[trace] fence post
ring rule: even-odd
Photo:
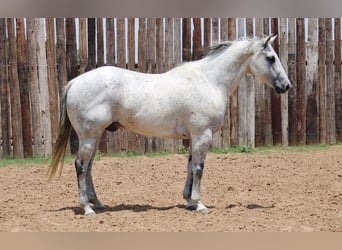
[[[82,74],[86,72],[87,64],[88,66],[87,51],[87,18],[79,18],[79,51],[80,69],[80,74]]]
[[[48,82],[49,104],[50,109],[51,129],[51,135],[52,145],[54,145],[56,141],[57,137],[58,129],[58,98],[56,70],[56,58],[55,35],[55,31],[54,18],[46,18],[46,29],[47,37],[46,41],[47,59]]]
[[[327,144],[336,144],[336,135],[335,112],[335,94],[334,71],[334,43],[332,40],[332,18],[327,18],[326,21],[326,64],[327,62],[326,69],[326,93],[327,115]]]
[[[67,77],[68,81],[74,78],[79,75],[77,57],[76,35],[75,19],[73,18],[66,18],[66,55],[67,61],[66,59]],[[73,129],[70,136],[70,149],[72,154],[76,154],[78,150],[78,139],[77,135]]]
[[[222,147],[229,147],[230,145],[230,116],[229,118],[230,110],[230,98],[228,97],[227,99],[226,108],[223,125],[221,129],[221,135],[220,142]],[[221,18],[221,40],[225,41],[229,40],[229,29],[228,18]]]
[[[336,128],[336,140],[338,141],[342,141],[342,96],[341,92],[342,92],[341,70],[341,19],[339,18],[335,18],[335,41],[335,87],[335,106]]]
[[[27,46],[25,35],[25,24],[23,18],[16,18],[17,43],[17,55],[18,73],[20,88],[20,92],[22,123],[23,137],[24,157],[33,157],[32,138],[32,127],[30,107],[29,89],[28,82],[28,69]]]
[[[2,155],[1,157],[5,158],[9,157],[11,153],[10,144],[10,121],[9,114],[8,110],[10,109],[9,101],[8,84],[7,58],[7,48],[6,44],[7,40],[6,31],[6,18],[0,18],[0,82],[1,86],[0,90],[1,106],[1,125],[2,147]]]
[[[297,49],[296,57],[297,67],[296,65],[297,73],[297,130],[297,144],[302,145],[306,143],[305,131],[306,125],[306,105],[305,98],[306,100],[305,81],[305,71],[306,73],[305,64],[305,35],[304,18],[297,18],[296,23],[296,38],[297,36],[296,51]]]
[[[95,26],[96,21],[95,18],[87,18],[87,32],[88,54],[88,58],[86,71],[89,71],[96,68],[96,43],[95,45],[96,36],[95,31],[96,33],[96,24]]]
[[[235,92],[231,94],[229,103],[230,103],[229,119],[230,121],[230,146],[237,146],[238,144],[238,96],[238,92],[236,89]],[[237,31],[236,30],[236,18],[229,18],[228,21],[228,39],[231,40],[236,40]]]
[[[327,133],[326,128],[326,97],[325,93],[326,85],[326,66],[325,62],[326,58],[326,53],[325,32],[326,34],[325,27],[325,18],[319,18],[319,141],[322,145],[326,143],[326,137]]]
[[[265,134],[266,130],[265,123],[265,88],[270,88],[257,80],[255,80],[255,145],[258,146],[264,146],[265,144]],[[257,18],[256,21],[256,25],[255,29],[257,36],[264,34],[263,19],[261,18]]]
[[[309,144],[318,143],[318,88],[318,42],[317,44],[318,37],[317,22],[317,18],[309,18],[308,23],[308,38],[306,59],[307,63],[306,78],[306,91],[307,95],[306,104],[306,143]]]
[[[35,156],[41,156],[43,150],[42,137],[41,118],[40,113],[41,109],[40,102],[40,98],[38,84],[37,59],[36,55],[37,51],[37,33],[36,35],[37,27],[37,22],[35,18],[28,18],[28,22],[27,27],[28,31],[27,34],[28,48],[29,74],[30,94],[32,118],[33,144],[34,152],[33,150]]]

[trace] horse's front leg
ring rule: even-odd
[[[191,169],[192,179],[191,196],[188,200],[188,207],[192,207],[198,211],[205,213],[209,210],[204,206],[200,199],[200,186],[204,168],[204,164],[207,152],[212,142],[212,129],[207,129],[204,133],[200,135],[196,135],[192,136],[192,154]]]

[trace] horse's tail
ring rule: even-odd
[[[48,179],[49,181],[53,178],[57,171],[60,164],[59,176],[61,174],[63,166],[63,162],[66,150],[66,149],[72,128],[72,126],[68,116],[66,107],[67,95],[69,89],[71,84],[70,84],[66,87],[65,91],[61,104],[59,123],[59,131],[57,139],[54,147],[52,151],[51,157],[52,159],[47,173]]]

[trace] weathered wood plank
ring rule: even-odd
[[[41,125],[42,127],[40,113],[41,109],[39,90],[38,83],[37,60],[36,54],[37,52],[37,26],[38,24],[36,18],[27,18],[27,27],[28,31],[27,33],[28,49],[29,71],[30,98],[32,116],[33,146],[33,152],[35,156],[43,156],[43,146],[42,137],[43,135]]]
[[[305,101],[306,97],[305,84],[305,76],[306,72],[305,63],[305,35],[304,18],[297,18],[296,23],[296,58],[297,80],[297,98],[297,114],[297,142],[300,146],[306,143],[305,129],[306,127],[306,105]]]
[[[318,23],[318,18],[308,18],[308,37],[306,59],[307,64],[306,69],[306,80],[305,78],[306,86],[306,97],[307,95],[306,104],[306,144],[313,144],[318,143],[319,139],[318,134],[318,86],[319,82],[318,75],[318,31],[317,27]]]
[[[297,108],[296,104],[297,100],[297,93],[296,70],[296,38],[295,34],[296,30],[296,18],[289,18],[288,25],[288,73],[289,79],[293,87],[289,91],[288,107],[289,113],[289,145],[297,145]]]
[[[287,64],[288,62],[288,57],[287,36],[287,19],[285,18],[280,18],[280,22],[279,37],[280,43],[279,54],[280,60],[286,72],[288,72]],[[281,113],[282,141],[282,145],[285,146],[289,146],[288,135],[288,93],[284,93],[286,94],[281,95]]]
[[[332,39],[332,18],[327,18],[326,21],[326,78],[326,94],[327,116],[327,144],[336,144],[336,135],[335,112],[335,94],[334,71],[334,43]]]
[[[5,158],[9,157],[11,153],[10,132],[10,116],[8,110],[10,109],[9,100],[8,81],[7,58],[7,48],[6,44],[7,40],[6,31],[6,18],[0,18],[0,81],[1,89],[0,87],[1,109],[1,125],[2,147],[2,153],[1,157]]]
[[[32,123],[31,119],[29,91],[28,74],[29,69],[27,53],[27,43],[25,35],[25,20],[22,18],[16,18],[17,47],[17,57],[18,73],[20,89],[21,110],[22,122],[23,137],[24,157],[33,157],[32,138]],[[58,111],[55,112],[58,114]]]
[[[341,69],[341,19],[339,18],[335,18],[334,23],[335,31],[334,47],[335,45],[335,98],[335,107],[336,127],[336,140],[338,141],[342,141],[342,90]]]
[[[56,141],[57,137],[58,129],[58,99],[56,67],[56,58],[55,35],[55,22],[54,18],[46,18],[46,28],[47,38],[46,42],[47,60],[47,70],[48,82],[49,104],[50,109],[51,129],[51,135],[52,145],[54,145]]]

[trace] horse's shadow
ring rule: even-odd
[[[132,204],[121,204],[119,205],[114,206],[110,206],[104,205],[106,206],[102,209],[97,209],[93,207],[93,208],[97,214],[99,214],[109,212],[114,212],[127,211],[138,212],[136,213],[150,211],[152,210],[163,211],[171,210],[176,208],[183,209],[189,211],[189,210],[185,205],[177,204],[179,205],[160,207],[148,205]],[[60,211],[71,210],[73,211],[75,215],[83,215],[84,213],[83,209],[81,207],[77,206],[68,206],[70,207],[66,207],[53,211]],[[208,207],[211,208],[213,207]]]

